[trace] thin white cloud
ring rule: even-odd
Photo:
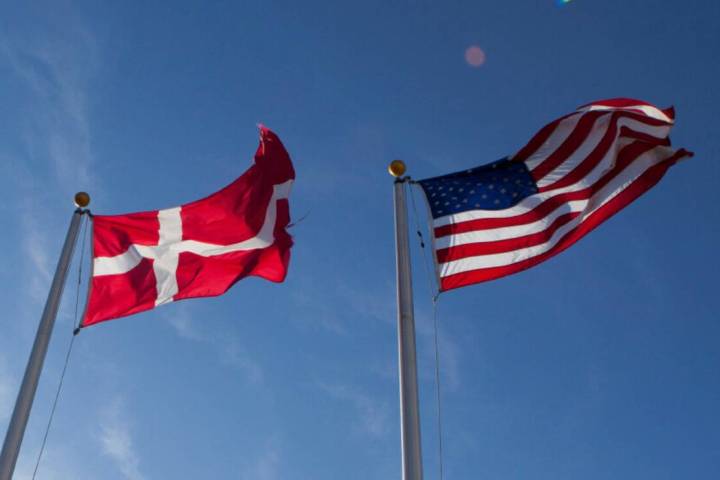
[[[441,391],[454,391],[461,387],[460,361],[461,351],[457,343],[442,328],[442,316],[441,311],[438,320],[438,354],[439,358]],[[416,330],[419,355],[422,355],[422,363],[432,367],[419,373],[423,380],[435,382],[435,372],[434,367],[436,359],[435,342],[435,334],[433,320],[430,315],[416,314]]]
[[[321,296],[313,294],[307,288],[305,284],[303,290],[296,290],[291,293],[291,298],[298,310],[305,314],[296,316],[295,315],[294,320],[307,324],[317,325],[323,329],[341,335],[347,334],[347,329],[342,320],[341,315],[338,314],[337,309],[332,307],[328,302],[321,300]]]
[[[88,84],[97,69],[98,50],[95,38],[79,20],[74,20],[64,30],[64,35],[30,35],[27,31],[0,38],[0,54],[6,58],[16,76],[24,81],[30,96],[31,108],[27,109],[27,118],[19,119],[23,126],[23,135],[27,156],[31,159],[49,159],[59,185],[65,189],[80,189],[95,183],[90,172],[92,165],[91,130],[88,112]]]
[[[389,421],[390,417],[388,405],[372,396],[353,386],[340,384],[327,384],[321,383],[320,388],[326,392],[332,397],[349,403],[354,407],[356,414],[356,418],[355,427],[359,430],[372,436],[379,437],[384,435],[390,431]]]
[[[52,261],[50,244],[52,240],[59,242],[54,236],[63,234],[54,231],[50,235],[50,230],[54,230],[54,222],[50,223],[39,219],[45,215],[38,203],[40,189],[37,178],[31,172],[28,165],[20,159],[12,156],[2,155],[2,179],[9,183],[8,188],[13,188],[17,190],[13,195],[21,201],[7,209],[9,214],[5,217],[16,220],[17,230],[23,240],[18,247],[22,249],[23,257],[23,292],[27,292],[35,304],[45,300],[52,275]],[[54,252],[55,256],[60,252]]]
[[[185,304],[173,305],[171,310],[167,310],[164,316],[177,335],[185,339],[205,344],[211,347],[218,355],[221,362],[226,365],[242,372],[248,382],[255,384],[262,383],[264,376],[262,366],[258,363],[236,337],[226,332],[218,334],[208,326],[204,329],[198,328],[192,317],[190,307]]]
[[[324,285],[311,282],[302,282],[302,288],[292,292],[291,298],[300,313],[294,320],[316,326],[340,335],[348,335],[352,329],[352,324],[359,319],[372,319],[394,325],[394,315],[395,301],[394,296],[387,293],[394,291],[391,283],[386,283],[384,290],[376,287],[369,288],[365,285],[359,286],[337,281]],[[332,302],[328,301],[329,295],[333,298]]]
[[[44,302],[59,249],[57,245],[63,240],[65,224],[58,221],[59,204],[52,199],[62,198],[67,199],[63,213],[69,212],[71,193],[99,184],[92,174],[93,161],[89,99],[90,83],[98,68],[98,49],[96,39],[80,18],[67,11],[61,29],[54,28],[56,19],[49,17],[47,25],[39,24],[30,29],[18,30],[7,29],[0,34],[0,59],[23,88],[16,93],[22,96],[24,104],[13,124],[8,125],[22,140],[22,148],[12,152],[2,152],[3,160],[9,164],[6,169],[10,176],[4,180],[15,197],[23,200],[13,205],[18,229],[22,236],[21,247],[27,261],[21,274],[27,287],[23,289],[35,305]]]
[[[242,470],[239,476],[240,480],[276,480],[281,478],[279,474],[280,458],[280,452],[273,442],[271,442],[253,464],[246,467]]]
[[[263,371],[261,367],[240,344],[236,339],[230,338],[222,341],[221,345],[223,349],[221,358],[228,365],[242,371],[245,375],[246,379],[252,383],[260,383],[263,379]]]
[[[365,287],[351,286],[347,284],[340,284],[336,290],[343,303],[349,305],[351,309],[355,314],[365,316],[394,325],[396,314],[396,300],[393,294],[395,290],[392,282],[388,281],[383,287],[379,288],[369,289]]]
[[[14,404],[14,400],[17,393],[17,383],[13,377],[9,373],[5,359],[0,355],[0,431],[3,431],[7,421],[11,415]]]
[[[29,268],[27,271],[29,278],[27,283],[29,294],[34,302],[40,303],[44,301],[47,295],[52,276],[51,269],[51,260],[49,256],[48,234],[44,234],[36,219],[32,216],[28,215],[24,215],[21,220],[21,229],[24,238],[23,245],[23,249],[26,257],[29,261]]]
[[[110,458],[127,480],[142,480],[146,478],[140,471],[140,459],[136,451],[130,430],[129,423],[124,410],[123,403],[121,397],[117,397],[100,413],[99,432],[99,439],[103,453]]]
[[[452,391],[456,390],[461,387],[460,360],[461,351],[458,345],[446,334],[441,331],[439,334],[438,340],[441,380],[445,384],[440,387],[445,387]]]
[[[164,317],[174,330],[177,335],[185,339],[197,341],[209,341],[209,337],[201,332],[195,325],[188,309],[185,305],[174,305],[172,312],[166,313]]]

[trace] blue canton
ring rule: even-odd
[[[515,205],[525,198],[538,192],[537,186],[531,176],[524,162],[514,162],[505,158],[495,162],[468,170],[422,180],[418,182],[425,192],[433,217],[437,218],[452,214],[478,209],[489,210],[499,210],[509,208]]]

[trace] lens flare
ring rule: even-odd
[[[556,0],[556,4],[559,6],[562,6],[567,4],[570,3],[571,0]]]
[[[465,54],[465,59],[468,64],[473,67],[479,67],[485,63],[486,57],[485,53],[480,47],[476,45],[472,45],[466,49]]]

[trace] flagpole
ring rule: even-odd
[[[72,217],[40,322],[38,328],[35,339],[8,428],[0,457],[0,480],[11,480],[16,464],[17,459],[39,380],[63,291],[67,272],[71,261],[79,230],[81,217],[88,211],[84,208],[91,202],[88,193],[80,192],[75,195],[75,203],[77,207]]]
[[[402,480],[423,480],[422,462],[418,393],[415,333],[411,272],[406,201],[404,183],[410,179],[403,176],[406,170],[405,164],[399,160],[394,160],[388,168],[391,175],[395,177],[394,189],[396,255],[398,322],[398,348],[401,428]]]

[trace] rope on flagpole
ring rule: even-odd
[[[82,267],[84,259],[85,247],[87,235],[87,226],[89,222],[89,218],[84,218],[84,222],[82,237],[82,244],[78,270],[78,279],[76,287],[76,293],[73,330],[58,385],[55,395],[39,452],[36,461],[32,477],[32,480],[35,480],[36,476],[45,448],[49,433],[51,427],[66,373],[76,335],[74,326],[79,324],[78,313],[79,299],[79,295],[82,278]],[[86,213],[89,215],[89,209]]]
[[[88,209],[86,212],[88,216],[85,221],[83,229],[81,250],[78,268],[78,275],[76,289],[76,293],[74,313],[75,321],[73,336],[76,336],[75,332],[80,326],[80,321],[78,313],[79,306],[80,286],[81,288],[83,263],[85,252],[85,248],[87,237],[88,224],[92,216],[91,212]]]
[[[442,421],[441,394],[440,369],[438,314],[439,286],[433,282],[433,278],[437,283],[437,277],[431,274],[431,269],[429,264],[432,264],[432,258],[428,258],[427,250],[419,223],[419,217],[412,185],[409,186],[411,201],[413,208],[416,230],[423,253],[423,263],[431,295],[431,299],[433,314],[434,342],[435,365],[436,401],[437,409],[437,420],[439,467],[439,480],[443,480],[444,476]]]
[[[305,220],[310,214],[312,209],[310,209],[296,221],[289,223],[286,228],[290,229],[296,226]]]
[[[436,398],[438,423],[438,437],[439,459],[439,479],[443,480],[443,448],[441,396],[439,343],[438,340],[439,335],[438,320],[438,295],[435,295],[432,300],[434,335],[435,363]]]
[[[416,204],[414,192],[412,186],[420,183],[418,182],[410,181],[408,187],[410,192],[410,196],[413,209],[416,231],[419,238],[420,246],[423,251],[423,263],[431,294],[433,305],[437,302],[441,293],[438,286],[437,276],[431,274],[431,266],[433,261],[425,248],[425,243],[419,222],[419,216]]]

